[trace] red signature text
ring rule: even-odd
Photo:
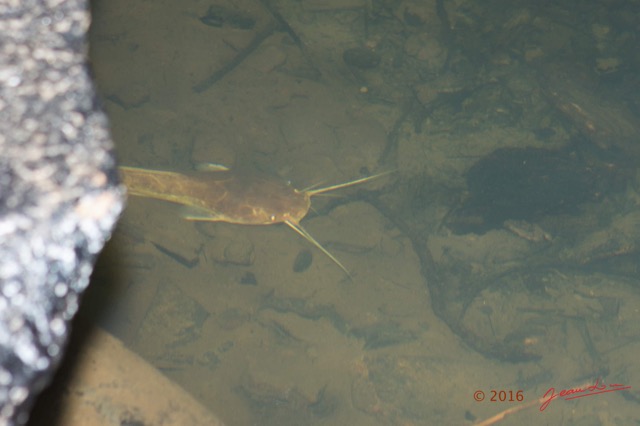
[[[557,393],[553,387],[549,388],[541,399],[542,403],[539,410],[544,411],[552,401],[558,398],[566,400],[570,400],[588,396],[630,389],[632,387],[621,384],[612,384],[606,385],[602,383],[601,385],[598,378],[594,384],[589,386],[576,388],[564,389]]]

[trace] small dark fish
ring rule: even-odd
[[[311,251],[307,250],[308,249],[304,249],[299,252],[294,261],[293,266],[293,271],[297,273],[303,272],[309,268],[312,264],[313,258]]]

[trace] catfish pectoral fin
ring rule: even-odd
[[[205,209],[195,207],[191,206],[184,206],[181,210],[181,215],[183,219],[190,221],[204,221],[215,222],[224,220],[223,216],[213,211]]]

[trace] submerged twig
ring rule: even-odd
[[[276,31],[277,27],[274,23],[270,23],[266,28],[257,34],[255,36],[247,47],[243,49],[230,61],[221,68],[215,71],[209,76],[200,82],[193,86],[193,91],[197,93],[201,93],[207,90],[233,70],[239,65],[262,44],[262,42],[272,35]]]

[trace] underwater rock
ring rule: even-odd
[[[533,221],[545,215],[575,213],[580,204],[598,199],[610,181],[609,176],[603,173],[601,169],[585,162],[578,154],[567,150],[554,150],[535,148],[501,148],[481,159],[468,170],[466,178],[469,192],[467,199],[449,215],[446,225],[454,232],[460,234],[472,232],[483,233],[493,229],[501,228],[506,220],[518,220]]]

